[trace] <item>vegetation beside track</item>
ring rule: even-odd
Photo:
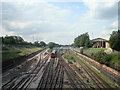
[[[41,49],[42,48],[34,47],[27,46],[25,47],[26,46],[22,47],[8,46],[4,47],[2,49],[2,61],[7,61],[5,60],[13,59],[17,57],[27,55],[31,53],[35,52]]]
[[[62,56],[66,59],[67,59],[69,64],[73,64],[74,61],[75,63],[77,58],[74,56],[72,56],[74,55],[70,53],[66,53]]]
[[[120,53],[119,52],[113,53],[108,54],[102,51],[92,54],[92,58],[97,61],[101,63],[102,64],[106,64],[108,66],[112,65],[119,66],[120,64]]]
[[[106,50],[108,48],[87,48],[89,49],[84,49],[83,51],[83,55],[84,54],[88,56],[91,57],[92,54],[102,51]]]
[[[88,50],[106,50],[108,48],[88,48]]]
[[[73,53],[66,53],[62,56],[67,60],[68,60],[68,62],[72,63],[77,61],[75,60],[80,60],[85,64],[93,71],[103,80],[111,87],[113,88],[117,88],[117,86],[116,86],[111,82],[109,81],[111,80],[109,80],[98,71],[93,67],[86,62],[85,60],[78,56],[77,56]]]
[[[89,64],[83,59],[79,57],[78,58],[84,63],[93,71],[103,80],[108,84],[109,84],[109,86],[113,87],[111,88],[116,88],[118,86],[116,86],[111,82],[109,81],[111,80],[109,80],[99,72],[93,67]]]
[[[120,52],[116,52],[118,51],[110,53],[106,53],[103,51],[108,49],[105,48],[91,48],[83,50],[83,54],[93,59],[102,64],[104,64],[108,66],[120,66]]]

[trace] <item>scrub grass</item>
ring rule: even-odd
[[[1,49],[3,50],[2,54],[2,61],[3,61],[15,58],[21,56],[27,55],[31,53],[35,52],[41,49],[42,48],[34,47],[5,47]]]
[[[74,64],[72,63],[76,62],[76,57],[74,56],[70,53],[66,53],[62,56],[66,59],[67,59],[69,64]]]
[[[87,50],[106,50],[108,48],[90,48]]]

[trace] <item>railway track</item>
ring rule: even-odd
[[[5,72],[9,70],[10,69],[14,68],[22,63],[26,60],[26,62],[28,58],[29,59],[44,51],[47,49],[45,48],[44,48],[40,50],[32,53],[31,54],[18,57],[15,58],[2,63],[2,72]]]
[[[30,69],[29,68],[29,72],[22,75],[23,76],[17,77],[15,78],[10,81],[2,86],[2,90],[10,90],[23,89],[28,90],[34,88],[38,90],[54,89],[59,88],[59,89],[63,89],[65,82],[65,76],[68,80],[68,83],[65,85],[70,86],[70,88],[81,89],[99,88],[109,88],[105,82],[100,78],[84,63],[79,60],[76,61],[81,65],[81,66],[84,70],[86,74],[81,74],[79,70],[76,70],[77,67],[72,67],[61,57],[60,56],[56,58],[50,58],[48,54],[45,58],[43,55],[43,53],[41,53],[40,56],[39,61],[35,66]],[[89,83],[87,83],[84,79],[84,77],[89,78],[94,82],[94,87],[91,87]]]
[[[42,79],[41,79],[37,88],[38,90],[40,89],[53,88],[51,89],[56,88],[62,88],[63,82],[63,78],[64,74],[63,67],[61,63],[62,63],[61,60],[55,59],[56,60],[50,59],[50,61],[48,65],[46,66],[45,71],[42,77]]]
[[[64,64],[64,69],[68,77],[68,78],[70,81],[72,88],[81,89],[89,89],[91,87],[85,83],[78,75],[65,61],[63,62]]]
[[[103,64],[101,64],[98,62],[84,55],[80,54],[80,52],[76,50],[73,51],[76,52],[79,56],[85,60],[91,65],[95,67],[97,69],[105,76],[106,76],[106,79],[107,77],[110,81],[110,82],[114,83],[115,86],[120,87],[120,75],[119,71],[116,71],[116,70],[109,67]]]
[[[23,75],[20,77],[18,77],[10,81],[2,86],[2,90],[11,90],[19,88],[23,89],[24,87],[24,89],[27,88],[32,81],[36,76],[41,69],[45,64],[47,61],[49,56],[46,56],[43,60],[39,60],[39,61],[36,66],[29,71],[30,72]]]
[[[81,65],[84,70],[92,80],[93,81],[95,86],[97,87],[95,88],[112,88],[104,81],[92,70],[83,62],[80,60],[76,60],[80,65],[80,67]]]
[[[62,61],[57,59],[57,57],[54,61],[54,59],[50,59],[50,57],[48,60],[48,55],[44,60],[40,60],[36,67],[29,73],[22,76],[18,78],[16,78],[13,80],[12,80],[4,85],[2,86],[2,90],[7,90],[26,89],[26,90],[29,89],[34,88],[38,89],[39,90],[39,89],[54,88],[61,88],[62,90],[63,84],[63,79],[64,73],[62,63]],[[39,82],[36,86],[36,87],[34,86],[34,82],[36,81],[39,80]],[[41,79],[40,77],[41,74]]]

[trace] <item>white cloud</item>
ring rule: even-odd
[[[118,23],[119,22],[115,21],[114,22],[104,27],[104,30],[101,31],[102,35],[105,39],[109,40],[110,34],[112,34],[113,31],[117,31],[118,29]]]
[[[117,0],[83,0],[81,1],[88,2],[117,2]]]
[[[1,27],[0,28],[0,32],[1,30],[0,36],[11,35],[15,35],[15,32],[11,31],[8,31]]]
[[[38,3],[34,2],[34,4],[17,3],[3,3],[3,11],[2,16],[3,14],[3,20],[7,20],[8,22],[8,20],[19,21],[38,20],[38,21],[41,20],[58,21],[62,21],[68,19],[69,14],[71,13],[70,10],[66,9],[62,9],[54,5],[47,3],[40,3],[40,2]]]
[[[79,2],[83,1],[90,2],[95,2],[95,1],[99,2],[112,1],[110,2],[115,1],[120,1],[118,0],[0,0],[3,2]]]
[[[104,39],[109,40],[110,36],[105,36],[107,37],[103,37]]]
[[[32,24],[36,24],[47,23],[49,21],[43,21],[45,20],[41,21],[43,20],[39,21],[28,21],[24,22],[18,21],[3,21],[3,26],[7,26],[6,25],[12,28],[17,29],[25,29],[27,27],[31,26]]]
[[[71,7],[79,9],[81,7],[79,6],[73,6]]]
[[[94,31],[94,35],[97,36],[103,34],[107,34],[111,32],[109,30],[110,26],[111,26],[115,28],[116,26],[116,22],[110,25],[106,24],[106,22],[102,23],[102,25],[101,26],[101,22],[97,22],[96,20],[104,19],[111,23],[112,22],[110,18],[116,17],[116,16],[112,14],[112,17],[105,13],[115,10],[116,10],[114,6],[115,4],[106,2],[102,3],[102,5],[98,2],[84,2],[88,7],[89,9],[87,15],[84,17],[79,17],[80,19],[75,20],[72,22],[71,22],[73,19],[72,16],[79,13],[77,13],[73,14],[72,12],[73,8],[77,8],[78,10],[84,7],[72,6],[74,7],[70,6],[71,8],[64,9],[59,6],[49,3],[40,3],[32,2],[30,3],[4,3],[3,6],[3,28],[6,30],[3,30],[3,35],[9,34],[7,35],[14,35],[14,34],[23,36],[24,39],[30,41],[37,40],[41,41],[42,40],[48,43],[48,42],[53,41],[57,42],[61,44],[68,44],[73,41],[74,38],[83,33],[88,32],[93,33]],[[108,16],[109,16],[109,19],[105,17]],[[70,22],[68,21],[71,20]]]
[[[1,2],[18,2],[27,3],[40,2],[46,2],[48,0],[1,0]]]
[[[118,9],[118,3],[114,1],[110,2],[112,1],[106,2],[108,1],[102,2],[98,2],[95,0],[94,1],[96,2],[88,2],[84,1],[84,3],[89,9],[89,10],[86,16],[87,19],[91,19],[104,20],[113,19],[117,18],[117,17],[118,13],[117,15]]]
[[[116,21],[112,22],[112,23],[105,26],[104,25],[104,29],[113,30],[111,31],[115,30],[118,30],[118,21]]]
[[[112,27],[117,28],[118,28],[118,21],[116,21],[112,23]]]
[[[111,34],[112,30],[103,30],[102,33],[104,35],[106,35]]]
[[[26,25],[27,27],[29,23],[17,22],[8,22],[11,27],[16,28],[21,28],[22,29],[26,27]]]

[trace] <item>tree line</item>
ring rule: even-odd
[[[2,42],[2,44],[7,45],[36,45],[34,43],[25,41],[24,40],[22,37],[18,36],[10,36],[6,35],[5,37],[0,37]]]
[[[47,45],[44,41],[39,41],[41,42],[37,41],[33,42],[34,43],[25,41],[24,40],[22,37],[18,36],[7,36],[7,35],[4,37],[0,37],[0,39],[2,43],[2,44],[7,45],[31,45],[39,47],[49,47],[50,48],[62,46],[58,44],[53,42],[49,42]]]
[[[2,44],[17,45],[33,45],[39,47],[47,47],[48,46],[50,48],[63,46],[58,44],[57,43],[51,42],[50,41],[47,45],[44,41],[39,41],[41,42],[37,41],[33,42],[35,43],[24,41],[24,39],[22,37],[18,36],[7,36],[7,35],[4,37],[0,37],[0,38],[2,42]],[[84,33],[80,35],[74,39],[74,43],[72,44],[70,45],[72,46],[80,48],[79,47],[87,48],[92,47],[92,46],[94,43],[91,39],[90,41],[89,34],[88,33]],[[113,31],[111,35],[110,34],[109,44],[110,42],[110,47],[114,50],[120,51],[120,30],[116,31]]]

